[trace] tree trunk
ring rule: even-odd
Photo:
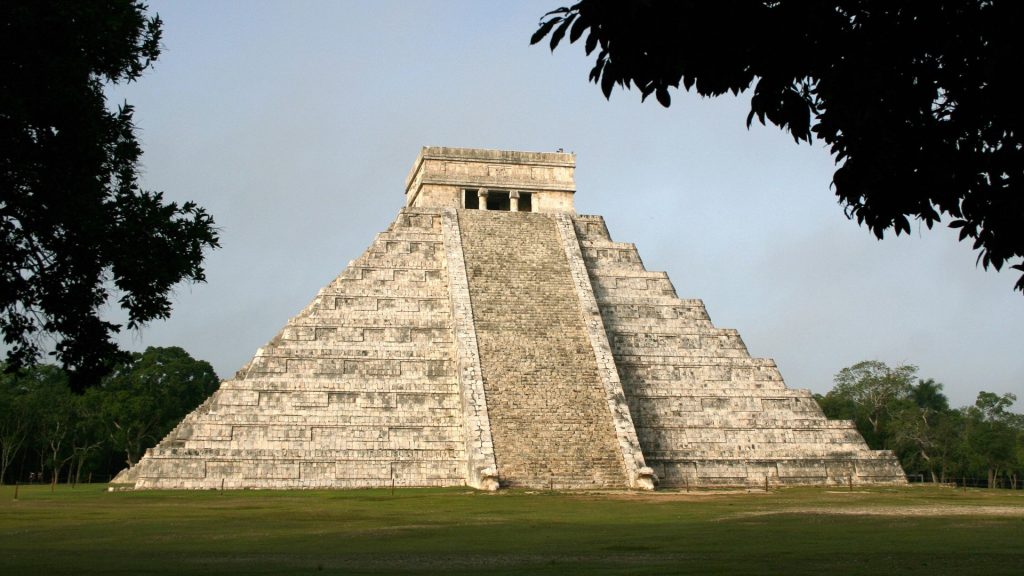
[[[73,487],[76,487],[79,482],[80,484],[80,477],[82,466],[84,462],[84,457],[79,459],[78,458],[74,479]]]
[[[937,479],[932,460],[924,450],[925,449],[919,449],[919,453],[920,455],[927,465],[930,478],[932,483],[936,483]]]
[[[11,463],[14,459],[27,436],[27,434],[16,441],[14,439],[14,435],[8,436],[8,441],[4,442],[0,451],[0,484],[3,484],[8,469]]]

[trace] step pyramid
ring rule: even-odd
[[[575,156],[567,154],[428,147],[422,150],[407,179],[406,204],[392,224],[243,368],[113,484],[135,489],[288,488],[346,488],[400,486],[468,486],[488,490],[506,487],[581,489],[824,484],[904,484],[903,472],[891,451],[870,451],[851,422],[827,420],[808,391],[787,388],[773,360],[751,358],[736,330],[715,328],[700,300],[680,299],[666,273],[647,271],[634,245],[612,241],[602,217],[576,215],[573,209]]]

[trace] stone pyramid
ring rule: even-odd
[[[827,420],[808,391],[787,388],[772,360],[751,358],[736,330],[715,328],[700,300],[678,298],[666,273],[646,270],[634,245],[612,241],[601,217],[574,214],[574,155],[429,147],[422,150],[407,179],[406,204],[392,224],[243,368],[114,483],[133,488],[342,488],[400,486],[534,487],[563,489],[789,485],[905,482],[900,466],[891,452],[869,450],[851,422]]]

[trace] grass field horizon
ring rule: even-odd
[[[21,486],[0,487],[0,574],[479,574],[857,574],[1019,574],[1024,563],[1024,494],[1019,491],[919,487],[897,488],[793,488],[768,491],[613,493],[525,491],[478,492],[463,488],[329,491],[169,491],[107,492],[104,484],[77,487]]]

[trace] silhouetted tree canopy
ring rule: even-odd
[[[894,2],[890,0],[841,0],[834,2],[761,1],[703,2],[660,0],[625,2],[586,0],[545,14],[531,42],[536,43],[548,36],[552,51],[567,36],[571,43],[583,38],[586,54],[597,54],[590,77],[609,98],[614,87],[639,89],[642,99],[652,94],[666,108],[671,102],[670,88],[682,87],[707,97],[753,90],[748,127],[754,118],[787,129],[797,142],[819,137],[829,145],[838,165],[832,183],[845,211],[881,239],[887,229],[910,233],[910,217],[922,221],[930,228],[945,217],[963,240],[971,237],[981,264],[999,269],[1006,263],[1023,272],[1024,242],[1024,116],[1015,84],[1024,52],[1024,3],[1012,0],[937,0],[926,2]],[[1024,274],[1015,287],[1024,292]]]
[[[101,308],[115,302],[126,314],[128,327],[135,328],[151,320],[170,316],[170,289],[179,281],[204,281],[203,249],[219,246],[212,218],[196,204],[165,202],[161,193],[141,190],[136,179],[141,150],[134,133],[132,106],[123,103],[116,112],[107,108],[104,86],[136,80],[160,54],[160,17],[147,17],[144,3],[126,0],[75,1],[0,1],[0,284],[0,320],[10,369],[17,369],[37,361],[48,338],[54,339],[54,355],[72,372],[72,386],[79,390],[94,383],[117,363],[128,358],[110,338],[122,327],[102,317]]]

